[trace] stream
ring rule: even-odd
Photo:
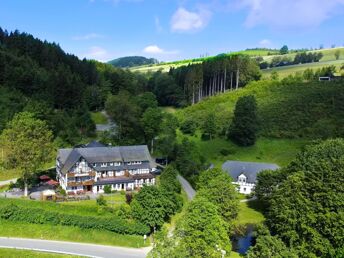
[[[246,227],[244,234],[242,234],[236,233],[232,239],[232,249],[240,254],[245,254],[252,244],[253,237],[254,225],[250,224],[249,223]]]

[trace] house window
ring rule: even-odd
[[[109,166],[113,166],[115,164],[113,163],[109,163]]]
[[[243,188],[243,191],[246,192],[246,188]]]
[[[101,167],[107,167],[107,163],[101,163]]]
[[[120,166],[122,164],[119,162],[115,162],[114,165],[116,166]]]

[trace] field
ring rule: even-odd
[[[311,69],[316,70],[323,67],[328,66],[334,65],[335,66],[337,71],[339,71],[344,62],[343,58],[342,60],[322,61],[321,62],[302,64],[285,66],[272,68],[270,69],[266,69],[262,70],[263,78],[268,78],[272,75],[270,74],[275,71],[278,72],[280,78],[283,78],[288,76],[289,75],[297,73],[301,73],[305,71],[307,69]]]
[[[0,236],[10,237],[36,238],[40,238],[52,240],[61,240],[79,242],[91,243],[130,247],[134,247],[136,248],[150,245],[148,240],[145,245],[143,242],[142,236],[134,235],[127,235],[119,234],[105,230],[93,229],[83,229],[78,227],[46,224],[34,224],[18,221],[0,220]],[[65,214],[72,214],[86,216],[101,217],[102,215],[111,216],[110,211],[99,210],[96,204],[95,200],[64,203],[55,203],[16,199],[8,199],[0,198],[0,209],[6,205],[11,204],[11,203],[21,207],[39,208],[50,211],[61,212]],[[121,203],[124,203],[124,195],[117,193],[114,195],[105,197],[111,208],[110,200],[115,202],[115,206]]]
[[[207,59],[213,57],[208,57],[206,58],[198,58],[186,60],[182,60],[173,62],[161,63],[162,64],[139,66],[130,68],[131,71],[144,73],[155,72],[160,70],[164,72],[168,72],[171,67],[176,68],[190,64],[200,63]],[[338,62],[344,62],[344,48],[343,47],[339,48],[324,49],[309,51],[310,52],[322,52],[324,55],[318,64],[318,67],[322,67],[328,65],[328,61],[335,61],[335,57],[334,54],[337,49],[340,49],[340,57]],[[246,50],[228,53],[228,55],[233,54],[243,54],[248,55],[254,57],[261,56],[266,61],[271,61],[272,57],[280,56],[277,50],[259,50],[261,49],[256,50]],[[283,55],[283,57],[293,58],[297,53],[291,53],[289,54]],[[313,64],[305,64],[304,67],[308,68],[308,66],[313,67]],[[268,55],[269,52],[275,52],[275,55]],[[288,72],[284,72],[281,76],[286,76],[283,74],[289,74]],[[268,73],[267,71],[263,70],[263,74]],[[290,72],[294,72],[291,69]]]
[[[23,250],[11,248],[0,248],[0,258],[24,258],[22,257],[29,258],[77,258],[81,256],[68,255],[58,254],[45,252],[41,252],[28,250]]]

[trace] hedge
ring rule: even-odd
[[[14,204],[4,206],[0,211],[0,218],[13,221],[18,221],[37,224],[46,224],[70,226],[74,226],[86,229],[93,229],[106,230],[121,234],[140,235],[148,234],[150,231],[149,227],[139,222],[133,221],[132,222],[119,218],[115,216],[111,217],[100,217],[86,216],[67,214],[36,208],[21,207]]]

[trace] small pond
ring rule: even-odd
[[[253,233],[254,229],[254,225],[248,224],[250,225],[246,225],[246,227],[243,233],[239,234],[240,233],[235,234],[233,238],[232,239],[232,249],[240,254],[245,254],[249,248],[252,244],[253,238],[254,238]]]

